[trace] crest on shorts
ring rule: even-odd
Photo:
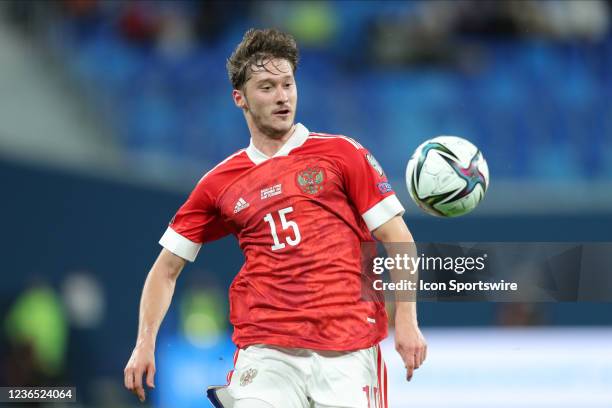
[[[312,195],[316,195],[323,190],[323,185],[325,181],[325,173],[324,169],[316,166],[312,167],[309,167],[297,173],[296,180],[297,184],[304,193]]]
[[[257,374],[257,370],[253,368],[249,368],[247,371],[243,372],[240,378],[240,386],[245,386],[251,383],[256,376]]]
[[[374,156],[367,152],[366,157],[366,158],[370,164],[379,175],[380,177],[384,177],[384,172],[381,166],[378,161],[374,158]]]

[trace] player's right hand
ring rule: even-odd
[[[142,403],[146,397],[142,379],[144,374],[146,377],[146,383],[150,388],[154,388],[155,363],[154,354],[154,346],[142,343],[135,347],[129,360],[124,370],[124,381],[125,387],[136,395]]]

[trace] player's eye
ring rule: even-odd
[[[269,90],[272,88],[269,86],[263,86],[259,89],[265,90]]]
[[[285,86],[285,88],[288,88],[292,86],[294,84],[292,83],[286,83]]]

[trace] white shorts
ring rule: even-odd
[[[275,408],[387,408],[386,393],[386,368],[378,345],[366,349],[350,352],[319,351],[262,345],[254,345],[238,351],[235,357],[235,368],[228,376],[229,384],[224,393],[234,401],[248,399],[262,401]],[[230,403],[222,406],[232,406]]]

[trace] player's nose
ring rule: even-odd
[[[277,104],[284,104],[288,102],[289,100],[288,94],[287,90],[281,86],[277,88],[276,96],[277,102]]]

